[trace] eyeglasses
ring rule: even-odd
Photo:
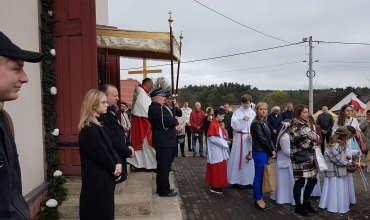
[[[104,105],[108,105],[108,102],[106,101],[102,101],[104,102],[99,102]]]

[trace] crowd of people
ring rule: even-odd
[[[276,105],[268,114],[268,104],[261,102],[252,110],[252,97],[246,94],[241,97],[242,106],[233,113],[228,103],[215,109],[208,107],[206,111],[201,110],[201,103],[196,102],[193,111],[185,100],[181,109],[170,92],[164,92],[161,88],[153,89],[153,79],[146,78],[135,89],[132,107],[124,103],[118,108],[119,97],[117,88],[113,85],[107,84],[87,92],[83,100],[78,125],[82,180],[80,200],[80,219],[114,219],[114,196],[115,184],[123,182],[127,179],[127,161],[135,171],[146,170],[155,171],[157,192],[159,196],[172,197],[179,194],[170,188],[169,173],[173,170],[171,165],[180,150],[181,156],[185,157],[185,142],[193,157],[206,157],[207,162],[205,183],[210,185],[210,192],[222,195],[229,184],[238,189],[253,188],[255,207],[261,210],[268,210],[270,206],[263,200],[262,187],[265,165],[277,157],[276,173],[278,186],[275,193],[269,196],[279,204],[288,203],[295,205],[295,212],[304,216],[311,216],[318,211],[310,205],[310,195],[321,196],[319,207],[335,213],[346,213],[349,209],[349,204],[356,204],[356,199],[352,174],[354,165],[353,161],[367,153],[366,146],[370,146],[370,110],[366,111],[367,119],[361,123],[353,116],[353,106],[347,104],[342,106],[339,112],[338,119],[334,121],[326,106],[321,107],[323,112],[315,122],[304,105],[299,105],[293,109],[293,103],[288,103],[284,112],[280,113],[280,108]],[[0,166],[2,174],[0,179],[1,193],[0,219],[29,219],[30,214],[27,204],[22,195],[20,168],[15,144],[11,118],[3,108],[4,102],[17,99],[20,86],[29,81],[23,69],[24,62],[41,62],[42,54],[23,50],[11,42],[5,35],[0,32],[1,45],[0,50],[0,126]],[[317,159],[318,153],[322,153],[327,167],[324,171],[324,185],[320,190]],[[206,148],[204,153],[203,144],[204,139]],[[197,140],[199,148],[197,152]]]
[[[311,196],[321,197],[319,207],[335,213],[346,213],[349,209],[349,205],[356,202],[352,172],[347,170],[355,166],[353,161],[359,157],[368,153],[366,147],[370,145],[370,110],[367,111],[367,119],[361,123],[353,116],[354,107],[348,104],[342,106],[338,115],[338,119],[334,120],[326,105],[322,107],[322,112],[315,121],[305,105],[300,105],[293,109],[293,103],[287,103],[284,112],[280,113],[280,107],[275,105],[268,114],[268,105],[264,103],[258,103],[253,111],[251,107],[252,99],[250,95],[244,94],[241,99],[242,106],[234,112],[230,111],[228,102],[216,109],[208,107],[204,113],[199,102],[195,103],[195,109],[191,110],[186,100],[181,110],[185,116],[188,150],[192,152],[193,157],[204,157],[203,150],[203,136],[205,136],[206,154],[207,161],[206,184],[210,185],[210,192],[220,194],[224,193],[225,188],[230,184],[237,189],[253,188],[255,202],[255,206],[262,210],[266,210],[270,207],[262,200],[262,186],[264,166],[272,159],[277,158],[276,173],[278,186],[275,192],[269,196],[279,204],[289,203],[295,206],[295,212],[304,216],[310,216],[319,211],[311,206],[310,200]],[[323,171],[324,177],[324,184],[321,190],[319,170],[316,159],[318,150],[325,160],[328,169]],[[199,148],[197,153],[197,140]],[[304,155],[305,160],[301,161]]]

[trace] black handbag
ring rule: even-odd
[[[308,150],[303,150],[293,153],[293,157],[296,164],[298,164],[311,160],[311,158]]]
[[[178,135],[177,138],[177,142],[180,143],[184,143],[185,139],[185,135]]]

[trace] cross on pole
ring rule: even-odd
[[[143,74],[143,79],[147,78],[147,74],[154,73],[162,73],[162,70],[147,70],[147,66],[146,59],[143,59],[143,70],[133,71],[128,71],[128,74]]]

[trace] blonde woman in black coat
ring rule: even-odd
[[[82,185],[80,199],[80,220],[86,220],[95,219],[114,220],[114,198],[115,182],[120,180],[122,169],[121,161],[119,157],[112,147],[112,143],[108,133],[100,119],[100,115],[106,113],[108,105],[106,97],[104,93],[95,89],[91,89],[86,95],[82,104],[80,121],[78,125],[79,132],[79,146],[81,162],[82,176]]]

